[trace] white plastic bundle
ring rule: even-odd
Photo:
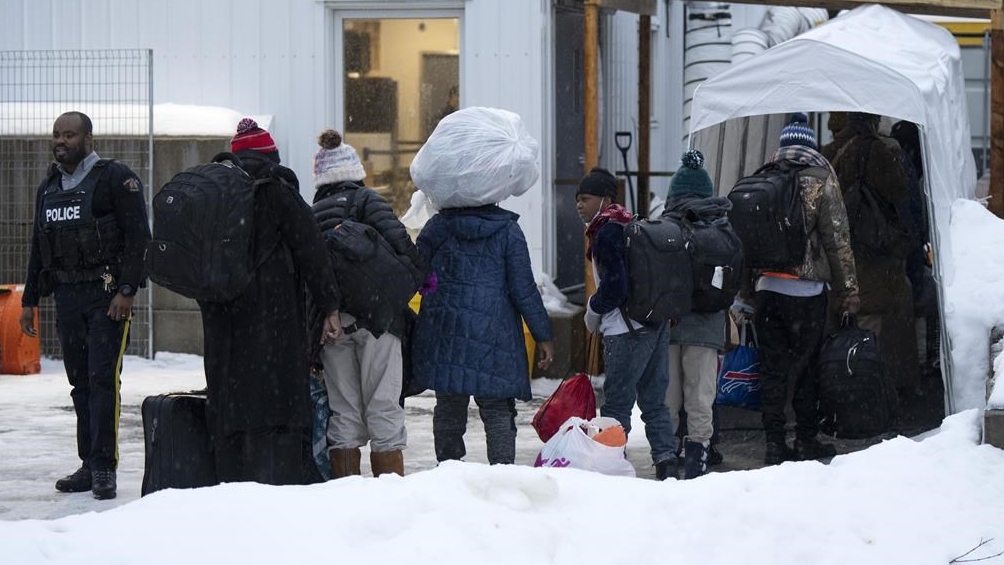
[[[518,114],[501,109],[481,107],[469,107],[457,111],[443,118],[411,164],[410,171],[413,182],[429,199],[435,208],[471,207],[497,203],[511,196],[518,196],[526,192],[539,178],[538,158],[539,144],[526,130]]]

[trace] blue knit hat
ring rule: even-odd
[[[692,195],[706,198],[712,196],[714,191],[710,176],[703,167],[704,161],[704,156],[699,150],[693,149],[684,153],[681,159],[682,165],[673,175],[669,192],[670,196]]]
[[[779,143],[779,147],[784,147],[794,145],[798,145],[808,147],[818,151],[817,136],[815,130],[809,126],[808,116],[804,113],[793,113],[790,118],[788,125],[784,126],[781,131]]]

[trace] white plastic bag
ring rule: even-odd
[[[430,218],[438,212],[433,207],[424,193],[420,190],[416,190],[412,195],[410,208],[400,219],[413,241],[416,240],[421,231]]]
[[[625,448],[608,446],[597,442],[590,438],[587,430],[597,427],[595,423],[574,416],[565,422],[556,434],[547,441],[538,455],[534,467],[571,467],[610,475],[636,477],[636,471],[625,457]]]
[[[436,209],[479,206],[501,202],[511,196],[520,196],[535,184],[540,175],[538,166],[539,144],[525,129],[519,115],[505,110],[482,107],[468,107],[452,113],[442,119],[414,159],[410,167],[412,181],[429,199]]]

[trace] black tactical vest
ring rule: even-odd
[[[78,186],[71,190],[62,190],[60,184],[60,174],[56,172],[50,175],[39,210],[39,249],[43,269],[50,271],[59,283],[72,283],[100,279],[105,272],[115,273],[121,257],[124,239],[112,213],[96,218],[93,213],[93,200],[94,194],[110,160],[99,160]]]

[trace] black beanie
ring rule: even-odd
[[[611,172],[601,167],[593,167],[588,174],[583,177],[579,183],[579,188],[576,195],[583,194],[589,194],[609,198],[615,201],[617,193],[617,180]]]

